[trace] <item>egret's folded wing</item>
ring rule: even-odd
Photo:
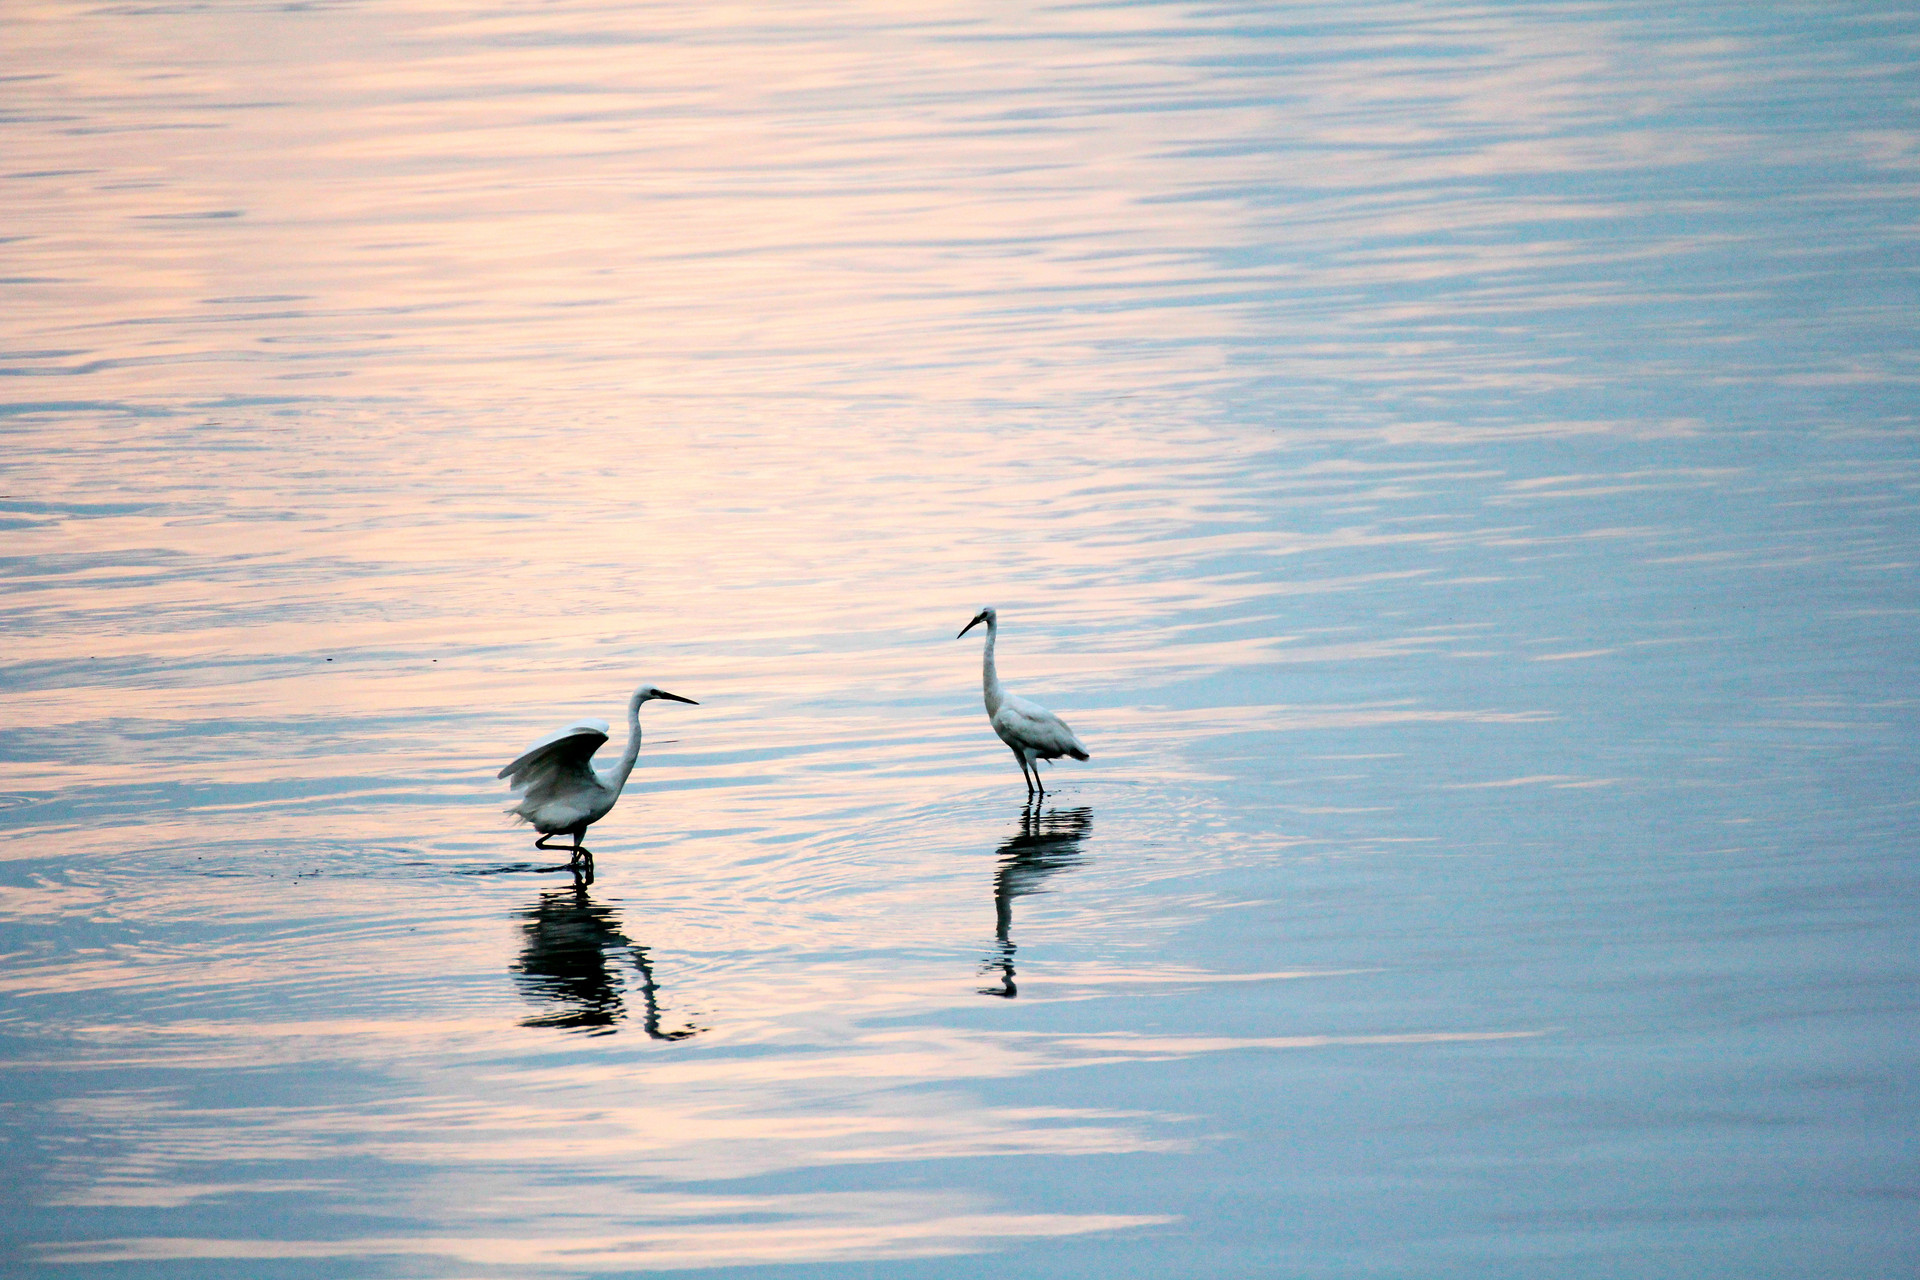
[[[1081,759],[1089,758],[1086,749],[1071,729],[1055,713],[1024,698],[1009,695],[993,718],[996,730],[1040,754],[1052,756],[1069,755]]]
[[[608,738],[606,721],[581,721],[546,736],[501,770],[497,776],[508,780],[512,788],[529,792],[529,798],[553,790],[556,783],[592,778],[590,758]]]

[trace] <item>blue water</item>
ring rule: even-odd
[[[188,1277],[766,1276],[1887,1277],[1915,1269],[1918,664],[1914,19],[1870,6],[1403,5],[641,6],[45,6],[9,16],[0,83],[0,909],[0,1249],[9,1275]],[[620,711],[642,680],[701,702],[647,705],[641,764],[577,880],[507,820],[499,767],[551,728]],[[978,634],[953,638],[983,604],[999,608],[1001,676],[1072,723],[1093,757],[1052,767],[1034,806],[980,708]]]

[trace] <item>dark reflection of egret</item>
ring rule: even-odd
[[[674,1031],[662,1031],[657,985],[646,949],[625,937],[613,907],[594,902],[581,882],[570,888],[542,893],[534,905],[521,913],[526,942],[518,963],[511,968],[521,992],[535,1003],[550,1006],[550,1011],[522,1022],[523,1026],[556,1028],[611,1035],[627,1017],[626,990],[631,980],[621,973],[620,958],[630,959],[639,977],[637,988],[644,1005],[643,1029],[650,1038],[680,1041],[704,1029],[690,1026]]]
[[[1020,832],[1002,843],[998,850],[999,863],[994,880],[997,947],[980,969],[983,974],[998,969],[1002,985],[979,990],[981,994],[1012,998],[1018,995],[1013,959],[1017,949],[1011,937],[1013,899],[1044,890],[1043,882],[1058,871],[1078,866],[1085,860],[1079,846],[1091,830],[1091,811],[1087,807],[1041,812],[1035,803],[1022,809]]]

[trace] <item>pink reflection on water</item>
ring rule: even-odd
[[[659,1204],[654,1213],[677,1217],[776,1214],[791,1220],[773,1223],[731,1221],[675,1227],[626,1221],[601,1234],[405,1237],[373,1237],[344,1241],[246,1240],[194,1238],[130,1238],[39,1248],[38,1256],[48,1262],[91,1263],[249,1258],[265,1260],[394,1257],[440,1257],[475,1264],[637,1271],[816,1262],[828,1263],[951,1256],[1035,1240],[1163,1225],[1176,1220],[1166,1215],[1038,1214],[963,1211],[981,1197],[900,1193],[849,1193],[836,1196],[697,1198]]]
[[[1188,401],[1195,381],[1219,376],[1236,341],[1286,336],[1267,358],[1310,374],[1329,318],[1247,306],[1250,289],[1350,290],[1385,274],[1462,280],[1582,259],[1579,245],[1499,230],[1619,212],[1589,201],[1485,199],[1453,189],[1460,177],[1587,173],[1690,158],[1748,159],[1778,140],[1616,123],[1682,76],[1701,88],[1721,82],[1740,49],[1660,42],[1591,14],[1579,23],[1385,10],[1360,28],[1303,13],[1287,46],[1298,60],[1278,101],[1226,96],[1210,65],[1231,64],[1245,37],[1230,17],[1130,7],[995,12],[938,4],[727,14],[703,8],[568,6],[482,16],[428,4],[361,10],[159,12],[108,17],[83,6],[40,4],[15,17],[14,54],[44,74],[14,86],[26,124],[9,131],[13,168],[34,174],[10,204],[24,291],[11,317],[48,372],[85,368],[90,397],[148,403],[313,390],[327,396],[434,395],[441,403],[563,421],[627,417],[638,396],[673,415],[830,416],[839,405],[877,396],[914,414],[999,399],[1071,416]],[[1347,376],[1393,381],[1405,352],[1345,344]],[[1339,243],[1427,240],[1425,248],[1325,255],[1329,234]],[[1421,353],[1430,371],[1454,358],[1443,335]],[[1319,52],[1366,51],[1369,75]]]

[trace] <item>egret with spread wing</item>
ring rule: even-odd
[[[962,637],[976,625],[985,622],[988,628],[983,661],[983,686],[985,707],[993,730],[1015,755],[1027,783],[1029,796],[1046,794],[1040,782],[1036,761],[1068,756],[1077,760],[1089,760],[1089,753],[1067,724],[1051,711],[1021,697],[1003,692],[994,658],[997,635],[997,612],[990,607],[982,609],[956,638]]]
[[[605,721],[579,721],[544,737],[498,773],[522,798],[506,812],[530,823],[541,835],[534,847],[548,850],[551,837],[571,834],[573,862],[592,856],[582,845],[586,829],[613,809],[636,763],[641,746],[640,707],[647,700],[660,699],[699,705],[694,701],[645,684],[633,694],[628,706],[629,742],[621,760],[605,773],[593,765],[590,757],[609,739]]]

